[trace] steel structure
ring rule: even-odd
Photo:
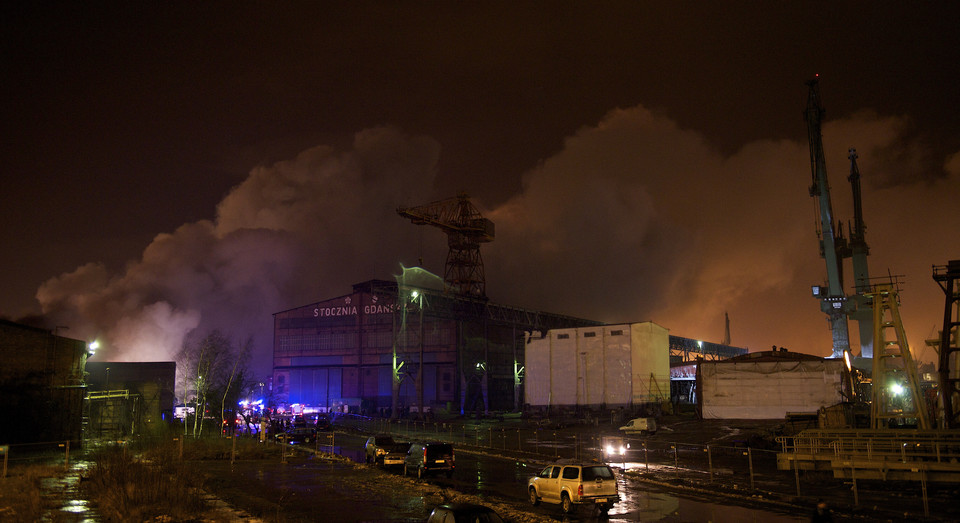
[[[862,212],[859,169],[856,162],[857,156],[855,149],[850,149],[848,157],[851,163],[849,180],[852,185],[855,215],[850,232],[850,242],[844,237],[842,225],[834,221],[830,192],[823,149],[821,124],[824,113],[817,78],[807,82],[809,90],[805,119],[807,124],[812,178],[809,194],[816,200],[818,216],[816,224],[817,235],[820,240],[820,254],[825,260],[827,275],[826,286],[813,286],[813,295],[820,300],[820,308],[828,317],[832,334],[832,358],[842,358],[845,352],[850,352],[848,317],[858,320],[861,346],[861,357],[871,357],[873,352],[871,312],[869,299],[864,295],[869,288],[869,276],[867,264],[868,247],[865,240],[865,227]],[[843,258],[853,258],[855,292],[848,297],[844,288]]]
[[[493,222],[481,216],[480,212],[471,203],[466,193],[460,193],[457,197],[438,201],[415,207],[402,207],[397,209],[397,213],[418,225],[431,225],[439,228],[447,234],[449,248],[445,267],[444,280],[456,294],[485,298],[485,275],[479,244],[492,241],[495,233]]]
[[[943,410],[941,428],[950,429],[960,429],[960,378],[960,328],[960,260],[950,260],[946,266],[933,266],[933,278],[943,290],[945,294],[944,315],[938,350],[939,354],[939,387],[940,405]]]
[[[916,419],[917,427],[921,429],[932,429],[920,389],[917,368],[911,354],[899,312],[899,298],[894,283],[877,284],[875,289],[868,294],[873,300],[873,307],[875,351],[873,359],[871,421],[872,428],[877,429],[889,428],[891,423],[898,424],[906,424],[906,419]]]

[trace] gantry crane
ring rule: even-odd
[[[915,419],[917,428],[927,430],[932,428],[926,404],[923,399],[917,368],[912,356],[900,316],[898,291],[895,283],[878,284],[867,294],[872,300],[875,348],[873,360],[872,383],[871,428],[876,429],[890,428],[903,423],[910,419]]]
[[[933,277],[945,294],[943,325],[937,346],[938,352],[939,392],[940,406],[943,410],[941,421],[941,429],[960,429],[960,260],[950,260],[946,266],[933,266]]]
[[[431,225],[439,228],[447,234],[449,247],[445,269],[444,280],[454,292],[464,295],[485,298],[485,275],[479,244],[494,240],[494,225],[492,221],[483,217],[475,206],[471,203],[467,194],[462,192],[455,197],[415,207],[403,207],[396,209],[399,215],[409,219],[416,225]]]
[[[809,189],[810,195],[815,198],[818,212],[817,234],[820,239],[820,253],[825,261],[827,273],[826,286],[813,286],[813,295],[820,300],[821,310],[828,315],[833,340],[832,358],[840,358],[850,351],[848,317],[852,317],[859,322],[861,357],[873,357],[873,315],[870,304],[870,298],[865,294],[870,288],[867,260],[869,249],[866,243],[860,191],[860,174],[856,163],[857,155],[855,149],[850,149],[851,172],[848,178],[853,188],[854,208],[855,216],[850,232],[850,243],[844,238],[842,226],[834,223],[832,206],[823,150],[821,125],[824,111],[821,105],[818,82],[816,78],[807,83],[809,90],[805,119],[807,124],[812,177],[812,183]],[[853,257],[856,292],[848,297],[843,286],[843,259]]]

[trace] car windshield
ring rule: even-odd
[[[591,466],[589,467],[583,467],[582,473],[583,481],[593,481],[599,478],[606,480],[615,478],[610,467],[604,466]]]
[[[376,438],[376,443],[380,446],[385,447],[393,445],[395,443],[392,437],[388,436],[382,436]]]

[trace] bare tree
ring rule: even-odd
[[[182,385],[185,397],[193,395],[196,407],[192,432],[195,437],[200,437],[203,429],[202,421],[208,408],[220,408],[221,427],[226,417],[226,412],[231,405],[235,405],[249,375],[247,367],[252,341],[248,340],[243,346],[234,347],[230,339],[218,330],[214,330],[195,343],[186,342],[177,357],[178,367],[182,369]],[[187,423],[185,423],[185,434],[187,431]]]

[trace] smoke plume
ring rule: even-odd
[[[611,322],[655,321],[680,336],[720,341],[725,311],[731,316],[732,344],[763,351],[773,345],[819,355],[830,354],[830,332],[809,287],[825,280],[825,269],[818,253],[807,144],[787,139],[754,141],[730,156],[722,154],[699,133],[641,107],[611,111],[603,120],[568,137],[562,150],[523,175],[522,191],[500,205],[479,207],[496,225],[497,239],[483,246],[489,297],[495,302]],[[46,314],[74,326],[71,335],[102,340],[101,360],[170,360],[191,332],[204,334],[216,327],[236,340],[254,337],[256,371],[266,374],[271,366],[273,313],[350,292],[350,284],[375,278],[387,279],[424,255],[424,267],[442,274],[446,241],[441,232],[414,226],[396,215],[395,208],[452,196],[432,193],[440,151],[437,141],[386,127],[358,132],[349,151],[322,145],[304,151],[295,158],[255,169],[218,204],[215,220],[185,224],[173,232],[158,235],[137,260],[115,275],[95,262],[45,282],[36,294]],[[907,120],[864,112],[844,120],[825,123],[824,136],[835,215],[846,221],[852,216],[846,148],[858,148],[872,275],[906,274],[901,311],[915,352],[942,316],[943,295],[930,276],[930,266],[960,255],[945,237],[956,238],[960,224],[954,201],[960,192],[960,156],[933,160],[919,141],[906,139]]]

